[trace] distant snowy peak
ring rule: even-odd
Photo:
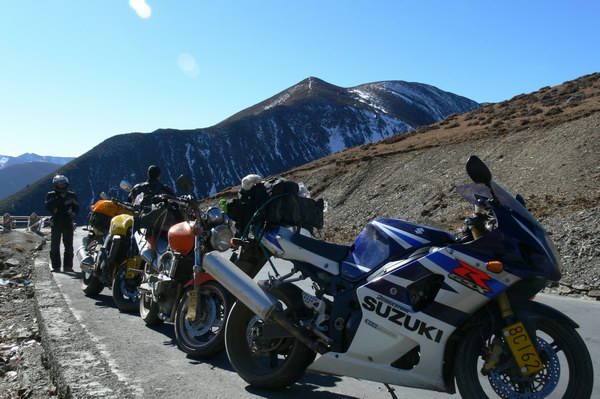
[[[401,103],[419,108],[436,119],[441,120],[448,116],[449,114],[467,112],[479,107],[479,104],[467,98],[451,93],[442,90],[430,85],[419,83],[400,81],[384,81],[382,82],[370,83],[357,86],[349,89],[349,92],[355,95],[358,100],[377,109],[387,113],[394,112],[389,108],[389,104],[395,103],[397,108]]]
[[[32,162],[42,162],[55,164],[60,165],[64,165],[74,159],[73,157],[40,156],[34,153],[25,153],[21,155],[16,157],[0,155],[0,169],[2,169],[9,166]]]

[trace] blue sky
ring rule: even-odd
[[[17,156],[25,152],[59,156],[79,156],[112,135],[131,132],[148,132],[160,128],[188,129],[210,126],[245,108],[267,98],[311,75],[343,87],[381,80],[403,80],[427,83],[478,101],[499,101],[600,70],[600,1],[442,1],[266,0],[262,1],[84,0],[27,1],[23,0],[0,0],[0,154]]]

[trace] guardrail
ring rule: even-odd
[[[39,231],[41,228],[50,226],[50,216],[39,216],[34,213],[28,216],[13,216],[7,213],[0,218],[0,230],[4,231],[8,231],[19,228],[24,228],[33,231]]]

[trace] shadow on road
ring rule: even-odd
[[[245,388],[248,393],[262,397],[271,399],[306,398],[308,394],[312,398],[334,398],[349,399],[357,397],[332,392],[318,391],[316,390],[328,387],[334,387],[343,380],[338,377],[329,375],[313,374],[305,374],[305,376],[292,386],[288,388],[278,391],[269,391],[256,388],[249,385]]]

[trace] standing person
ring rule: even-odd
[[[64,247],[63,269],[66,273],[73,271],[73,238],[74,222],[79,211],[79,206],[78,199],[75,193],[68,190],[69,182],[66,176],[62,175],[56,175],[53,179],[54,190],[47,193],[45,201],[45,208],[51,213],[51,236],[50,257],[53,271],[59,272],[61,267],[60,246],[61,235]]]
[[[135,185],[129,195],[129,202],[133,203],[135,199],[139,194],[144,193],[144,197],[145,196],[151,197],[156,195],[163,194],[175,195],[174,191],[169,187],[161,183],[160,180],[161,171],[159,167],[155,165],[151,165],[147,171],[147,181]]]

